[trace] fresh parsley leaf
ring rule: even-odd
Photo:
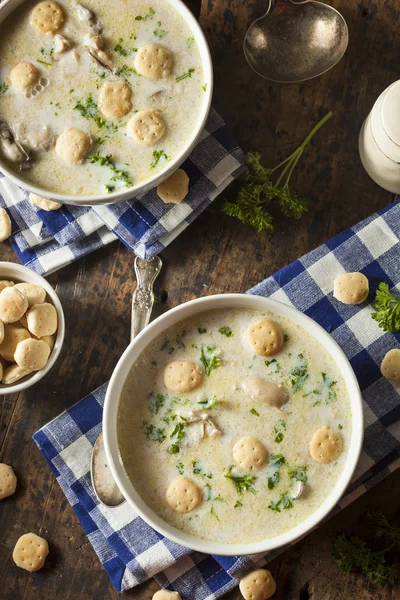
[[[338,427],[339,430],[342,430],[343,429],[343,425],[341,424],[339,424]]]
[[[250,413],[258,417],[260,416],[258,412],[257,413],[256,409],[252,408],[251,410],[250,408]]]
[[[104,187],[108,194],[112,193],[114,190],[115,192],[115,186],[105,184]]]
[[[373,532],[375,536],[378,540],[383,540],[386,544],[397,546],[400,550],[400,527],[394,527],[390,525],[387,519],[381,511],[368,512],[366,516],[366,521],[368,525]]]
[[[201,473],[201,469],[198,465],[198,461],[192,461],[192,466],[193,474],[199,474]]]
[[[181,461],[176,464],[176,467],[180,475],[181,473],[181,476],[184,472],[184,465]]]
[[[210,376],[211,372],[215,369],[219,368],[222,364],[221,359],[211,354],[213,351],[212,346],[206,346],[206,351],[205,353],[204,346],[202,346],[200,359],[204,366],[207,376]],[[208,352],[208,355],[205,354]]]
[[[180,448],[179,447],[185,435],[185,425],[183,421],[177,423],[174,428],[171,434],[170,433],[170,438],[173,439],[173,443],[169,446],[168,451],[171,455],[179,452]]]
[[[184,74],[177,77],[176,77],[175,81],[178,82],[179,82],[187,78],[191,78],[193,72],[194,74],[195,70],[194,68],[190,68],[187,73],[184,73]]]
[[[217,397],[215,395],[211,398],[206,398],[199,401],[196,403],[203,406],[203,408],[208,409],[212,408],[216,405],[217,401]]]
[[[150,166],[151,169],[155,168],[162,157],[163,157],[168,161],[172,159],[164,152],[164,150],[154,150],[153,153],[153,161]]]
[[[206,490],[205,500],[208,501],[210,501],[212,498],[212,490],[211,485],[207,483],[205,486]]]
[[[228,471],[224,473],[224,477],[230,480],[234,483],[236,490],[239,494],[243,494],[245,491],[249,491],[254,494],[256,494],[256,491],[253,486],[254,481],[255,477],[251,474],[247,474],[243,476],[232,475],[232,470],[235,466],[231,466]]]
[[[194,37],[189,37],[187,41],[187,47],[190,48],[192,44],[193,44],[195,40],[194,41]]]
[[[53,63],[50,63],[41,59],[37,59],[36,63],[37,62],[40,63],[47,67],[53,67]]]
[[[207,329],[203,328],[199,327],[201,328],[198,328],[198,332],[199,334],[203,334],[207,332]]]
[[[299,363],[290,371],[291,378],[291,382],[293,389],[293,391],[297,391],[303,388],[306,379],[309,377],[308,372],[307,362],[304,358],[303,354],[299,354],[297,358]]]
[[[239,508],[243,506],[242,501],[241,503],[238,499],[238,502],[237,500],[234,506],[235,509]]]
[[[234,335],[230,327],[224,326],[225,327],[221,327],[218,331],[223,335],[224,335],[229,338],[229,337],[233,337]]]
[[[230,216],[238,218],[241,222],[251,225],[259,232],[264,231],[272,232],[274,228],[274,208],[284,215],[295,220],[299,220],[308,209],[306,202],[298,197],[296,193],[290,190],[289,184],[294,168],[314,135],[333,115],[330,111],[312,130],[299,147],[286,158],[273,168],[266,168],[261,165],[261,155],[256,152],[248,152],[247,157],[247,169],[243,176],[242,184],[235,201],[225,201],[223,212]]]
[[[348,538],[344,534],[340,534],[334,543],[332,555],[339,568],[348,576],[353,569],[359,568],[371,582],[378,586],[388,582],[392,584],[400,577],[398,565],[388,565],[386,561],[385,554],[386,550],[382,551],[372,551],[362,539],[354,536]]]
[[[119,38],[119,42],[114,46],[114,51],[118,53],[120,56],[127,57],[129,54],[131,52],[122,46],[123,40],[122,38]]]
[[[335,381],[329,377],[326,373],[322,373],[323,384],[324,388],[323,394],[325,399],[327,403],[330,403],[336,401],[337,397],[337,396],[336,392],[334,388],[337,383],[337,381]]]
[[[270,470],[270,475],[267,482],[268,484],[268,489],[272,489],[279,484],[280,478],[280,469],[285,463],[285,457],[281,454],[271,454],[269,462]]]
[[[132,185],[128,172],[126,170],[118,169],[112,160],[112,155],[103,156],[98,152],[93,153],[88,156],[88,159],[92,165],[93,164],[97,163],[101,166],[105,166],[109,168],[113,175],[110,177],[111,181],[120,181],[124,183],[126,188]]]
[[[281,510],[290,509],[294,506],[287,492],[285,492],[276,500],[271,502],[268,508],[272,510],[277,512],[281,512]]]
[[[296,468],[289,471],[289,474],[290,478],[296,481],[305,482],[303,483],[307,482],[307,475],[308,467],[306,466],[299,466],[301,467],[296,467]]]
[[[376,297],[373,305],[376,311],[371,314],[371,317],[379,323],[379,327],[388,332],[400,332],[400,300],[396,298],[390,293],[388,284],[384,282],[380,282],[376,293]]]
[[[149,440],[161,442],[164,441],[165,437],[166,437],[164,429],[157,428],[152,424],[144,421],[143,426],[144,432],[146,436]]]
[[[127,65],[124,65],[118,69],[116,73],[117,76],[121,76],[125,81],[129,83],[129,79],[127,78],[132,75],[141,76],[137,73],[136,69]]]
[[[6,82],[2,82],[1,84],[0,82],[0,95],[2,95],[6,93],[6,92],[9,88],[8,84]]]
[[[284,439],[284,433],[283,433],[286,429],[286,422],[282,419],[278,421],[278,422],[274,427],[274,432],[276,435],[274,442],[279,443]]]
[[[271,365],[275,367],[275,371],[276,373],[280,371],[280,364],[276,359],[273,359],[269,360],[265,360],[265,365],[268,367],[272,366]]]
[[[212,505],[210,510],[210,514],[216,518],[219,523],[220,521],[220,520],[218,516],[215,512],[214,507],[214,505]]]
[[[207,83],[203,85],[202,88],[205,93],[207,89]]]
[[[160,410],[164,405],[166,399],[164,395],[159,393],[158,394],[152,393],[150,393],[148,398],[149,404],[149,409],[152,414],[158,414]]]

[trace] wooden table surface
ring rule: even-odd
[[[282,85],[266,82],[249,70],[241,50],[243,35],[252,19],[262,13],[266,0],[202,0],[187,2],[200,18],[212,49],[215,67],[215,105],[232,129],[245,150],[261,151],[266,165],[288,154],[329,109],[335,117],[321,130],[305,155],[294,178],[296,189],[310,200],[310,210],[300,223],[278,219],[274,235],[260,234],[221,213],[221,198],[163,252],[164,268],[156,284],[157,302],[155,316],[186,300],[215,293],[245,291],[265,277],[393,200],[392,195],[377,187],[364,172],[358,156],[357,139],[360,127],[378,94],[398,77],[400,4],[394,0],[335,0],[331,3],[343,13],[349,25],[350,43],[344,59],[331,71],[317,79],[302,84]],[[118,598],[74,514],[30,437],[37,429],[108,379],[117,361],[129,341],[131,296],[134,288],[133,254],[117,242],[55,273],[50,278],[64,306],[67,326],[64,350],[52,372],[35,387],[23,393],[0,397],[0,460],[15,467],[19,483],[17,493],[0,504],[0,600],[94,600]],[[345,578],[331,558],[331,543],[336,531],[342,531],[365,535],[362,516],[366,508],[382,508],[389,517],[399,520],[400,476],[398,471],[270,564],[278,584],[278,600],[393,600],[400,597],[400,586],[376,589],[360,574]],[[44,569],[33,576],[15,566],[10,555],[18,537],[29,530],[47,537],[51,550]],[[149,598],[158,586],[152,580],[126,594],[136,600]],[[17,261],[9,245],[0,245],[1,260]],[[239,600],[238,590],[226,597],[230,600]],[[234,197],[235,185],[226,194]]]

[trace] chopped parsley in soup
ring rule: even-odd
[[[143,500],[168,523],[185,532],[204,539],[224,543],[253,542],[276,536],[298,525],[320,506],[335,486],[345,463],[351,437],[351,409],[345,382],[336,364],[319,342],[294,322],[276,315],[249,309],[233,309],[207,312],[173,326],[149,345],[133,367],[123,388],[118,413],[118,439],[122,460],[127,473]]]
[[[144,182],[161,170],[184,149],[195,130],[207,89],[207,83],[204,79],[200,54],[191,29],[167,0],[142,1],[118,0],[111,2],[86,1],[82,4],[68,0],[24,2],[0,26],[0,157],[27,181],[51,192],[87,196],[109,193]]]

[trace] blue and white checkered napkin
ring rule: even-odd
[[[244,155],[221,118],[212,108],[205,128],[197,145],[182,166],[190,178],[190,192],[182,204],[164,204],[153,190],[137,198],[115,204],[81,207],[65,205],[58,211],[48,212],[37,209],[29,202],[28,193],[17,186],[0,174],[0,206],[6,208],[11,216],[13,227],[12,245],[21,262],[41,274],[48,274],[97,249],[119,238],[124,244],[138,255],[148,259],[159,253],[171,242],[242,172],[245,159]]]
[[[332,297],[332,281],[342,271],[361,271],[368,277],[370,284],[369,302],[373,300],[378,283],[383,280],[400,291],[400,203],[395,203],[338,236],[280,271],[248,292],[270,297],[295,306],[321,324],[343,348],[355,371],[363,394],[365,418],[365,438],[361,458],[352,482],[335,511],[340,510],[400,466],[400,413],[399,390],[381,375],[379,366],[387,350],[399,346],[400,335],[384,332],[370,316],[372,309],[367,301],[360,306],[343,305]],[[110,511],[97,503],[91,486],[89,468],[92,447],[101,430],[102,408],[106,390],[104,385],[37,432],[34,437],[79,519],[116,589],[123,591],[153,576],[163,586],[180,592],[184,599],[201,600],[217,598],[235,586],[239,574],[255,564],[261,565],[284,549],[279,550],[266,556],[236,557],[222,557],[193,553],[158,534],[125,504]]]

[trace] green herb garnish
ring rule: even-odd
[[[224,477],[231,480],[234,484],[238,493],[242,494],[246,491],[250,491],[251,493],[256,494],[256,491],[253,486],[254,480],[254,476],[251,474],[247,474],[243,476],[232,475],[232,470],[235,466],[231,466],[228,471],[224,473]]]
[[[111,181],[120,181],[124,183],[125,187],[129,187],[133,184],[130,179],[129,174],[126,170],[118,169],[115,165],[112,160],[112,155],[102,156],[98,151],[89,155],[88,158],[91,164],[97,163],[101,166],[106,166],[110,169],[113,174],[114,175],[110,177]]]
[[[0,82],[0,95],[2,95],[6,93],[6,92],[9,88],[8,84],[6,82],[2,82],[1,84]]]
[[[282,509],[291,509],[293,506],[293,504],[290,497],[287,492],[285,492],[276,500],[271,502],[268,508],[272,510],[277,512],[281,512]]]
[[[285,459],[282,454],[271,454],[269,464],[270,462],[270,466],[271,474],[268,478],[268,489],[273,489],[279,483],[280,479],[280,470],[281,466],[285,464]]]
[[[275,427],[274,425],[274,432],[276,435],[274,442],[279,443],[284,439],[284,435],[283,431],[287,430],[286,429],[286,425],[285,421],[281,419],[281,421],[280,419]]]
[[[208,479],[212,479],[213,477],[212,473],[205,473],[200,465],[199,466],[199,461],[195,460],[196,461],[192,461],[192,466],[193,474],[201,475],[201,476],[206,478]]]
[[[119,38],[119,42],[114,46],[114,51],[118,53],[121,56],[126,57],[128,56],[130,52],[122,46],[123,40],[122,38]]]
[[[304,358],[303,354],[299,354],[297,358],[298,358],[298,365],[290,371],[291,378],[291,382],[293,389],[293,391],[297,391],[303,388],[305,381],[308,377],[307,363]]]
[[[315,134],[333,115],[330,111],[312,130],[296,150],[274,168],[265,168],[260,164],[261,156],[258,152],[248,152],[247,157],[247,170],[243,177],[243,184],[235,201],[226,201],[223,207],[223,212],[228,215],[237,218],[244,223],[249,224],[259,231],[274,231],[274,218],[270,209],[275,205],[281,213],[288,217],[296,220],[300,219],[307,210],[307,203],[289,189],[289,182],[295,167],[307,146]],[[274,182],[271,176],[280,169],[280,174]]]
[[[257,413],[256,409],[252,408],[251,410],[250,408],[250,413],[258,417],[260,416],[258,412]]]
[[[196,403],[203,406],[203,408],[208,409],[212,408],[216,405],[217,401],[217,397],[215,395],[211,398],[206,398],[199,401]]]
[[[207,329],[203,328],[199,327],[201,328],[198,328],[198,332],[199,334],[203,334],[207,332]]]
[[[220,521],[220,520],[218,516],[215,512],[214,507],[214,505],[212,505],[210,510],[210,514],[216,518],[219,523]]]
[[[109,194],[115,191],[115,186],[105,184],[104,187],[108,194],[109,192]]]
[[[301,467],[297,467],[294,469],[289,471],[289,475],[293,480],[303,482],[307,482],[307,473],[308,467],[306,466],[299,466]]]
[[[237,500],[234,506],[235,509],[239,508],[243,506],[242,501],[241,503],[238,499],[238,502]]]
[[[229,337],[233,337],[234,335],[230,327],[224,326],[225,327],[221,327],[218,331],[223,335],[224,335],[229,338]]]
[[[185,435],[185,424],[181,421],[175,425],[175,427],[170,435],[171,440],[173,437],[173,443],[169,446],[168,451],[171,455],[179,452],[180,448],[179,447]]]
[[[341,424],[339,424],[338,427],[339,430],[342,430],[343,429],[343,425]]]
[[[275,358],[270,360],[265,360],[265,365],[268,367],[272,365],[276,366],[275,367],[275,372],[279,372],[280,370],[280,365]]]
[[[156,441],[161,442],[165,439],[166,435],[165,434],[164,429],[157,428],[152,424],[144,421],[143,426],[144,432],[147,438],[153,441]]]
[[[336,391],[335,391],[334,387],[337,383],[338,382],[333,380],[329,377],[328,377],[326,373],[321,373],[322,377],[324,386],[326,391],[327,391],[327,397],[326,399],[327,403],[332,403],[330,402],[336,401],[337,397]]]
[[[194,37],[189,37],[187,41],[187,46],[189,49],[195,40],[194,39]]]
[[[181,476],[184,472],[184,465],[181,461],[176,464],[176,467],[180,475],[181,473]]]
[[[204,346],[202,346],[200,359],[204,366],[207,376],[210,376],[211,372],[215,369],[219,368],[222,364],[222,360],[214,355],[206,355],[204,350]],[[206,346],[206,351],[209,353],[214,350],[210,350],[211,346]]]
[[[129,83],[128,77],[132,75],[134,75],[141,76],[137,73],[136,69],[127,65],[124,65],[118,69],[116,73],[117,76],[121,76],[125,81]]]
[[[153,153],[153,161],[150,166],[151,169],[155,168],[161,158],[164,157],[167,161],[172,159],[163,151],[165,150],[154,150]]]
[[[43,64],[45,66],[49,67],[53,67],[53,63],[50,63],[41,59],[37,59],[37,62]]]
[[[136,16],[135,19],[137,21],[146,21],[150,19],[154,16],[155,12],[155,10],[154,9],[150,7],[148,12],[144,17],[139,15],[140,16]]]
[[[205,93],[207,89],[207,83],[203,85],[202,88]]]
[[[400,300],[395,298],[390,292],[388,284],[384,282],[380,282],[376,293],[376,297],[373,306],[376,310],[370,316],[379,323],[379,327],[388,332],[400,332]]]
[[[177,77],[176,78],[176,82],[179,82],[187,78],[191,78],[193,72],[194,74],[195,70],[194,68],[190,68],[187,73],[184,74]]]
[[[157,394],[153,393],[149,393],[149,409],[152,414],[158,414],[161,408],[164,406],[165,402],[165,396],[159,393]]]
[[[153,35],[160,38],[161,39],[165,38],[168,34],[168,31],[161,28],[161,24],[162,25],[160,21],[157,22],[157,26],[153,31]]]

